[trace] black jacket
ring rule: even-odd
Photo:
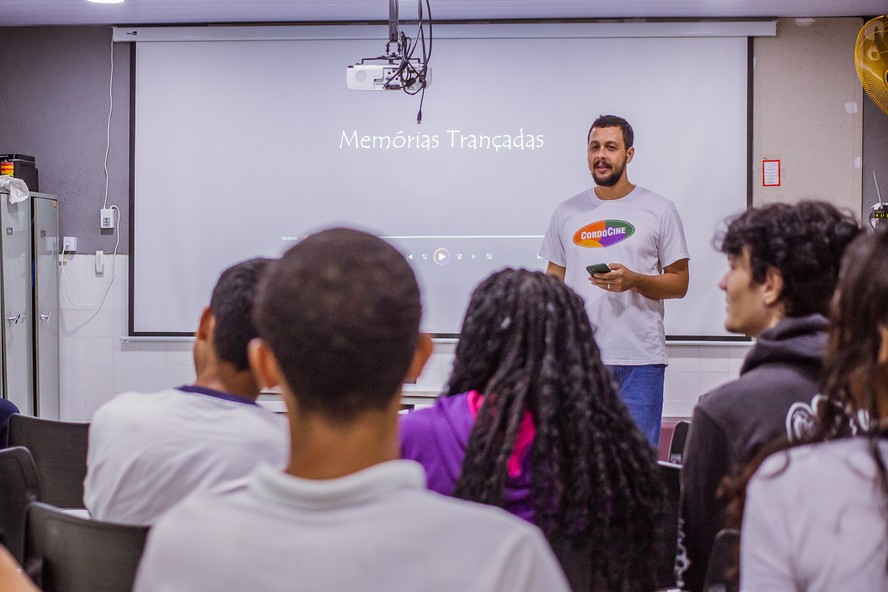
[[[725,502],[716,499],[716,492],[723,479],[756,455],[762,447],[787,433],[787,424],[793,409],[806,408],[818,392],[822,357],[827,337],[827,320],[819,314],[805,317],[784,319],[774,327],[761,333],[745,359],[738,378],[701,397],[693,416],[683,457],[681,515],[677,568],[685,589],[695,592],[702,590],[710,551],[716,534],[724,525]]]

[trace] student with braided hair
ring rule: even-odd
[[[400,427],[402,457],[418,461],[425,467],[429,488],[443,494],[502,507],[543,529],[567,573],[573,590],[653,590],[661,552],[661,527],[665,501],[653,451],[619,399],[598,350],[582,299],[556,278],[537,272],[507,269],[492,275],[478,286],[471,297],[456,350],[454,368],[444,395],[433,407],[402,416]]]

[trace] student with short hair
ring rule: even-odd
[[[170,508],[187,497],[242,478],[264,461],[283,468],[287,459],[288,428],[284,418],[256,404],[262,386],[251,371],[247,358],[247,346],[257,334],[251,316],[257,284],[271,260],[259,258],[237,263],[222,273],[213,291],[209,306],[202,311],[193,346],[196,377],[194,384],[152,393],[125,392],[103,405],[96,413],[90,425],[86,478],[84,484],[84,502],[93,518],[110,522],[149,525]]]
[[[402,254],[383,240],[352,229],[332,229],[310,236],[291,248],[272,269],[260,289],[255,316],[260,336],[249,350],[252,368],[267,381],[280,383],[291,426],[291,458],[285,471],[262,465],[242,484],[223,492],[186,501],[162,518],[151,531],[136,582],[136,592],[162,591],[213,592],[259,590],[264,592],[339,591],[386,592],[417,589],[426,592],[567,591],[565,578],[539,530],[499,509],[441,496],[426,490],[422,466],[399,458],[397,434],[401,384],[406,377],[417,376],[432,350],[430,338],[420,334],[420,294],[414,274]]]

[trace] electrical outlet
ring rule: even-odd
[[[100,228],[107,229],[114,228],[115,225],[114,220],[114,214],[112,208],[102,208],[100,211]]]
[[[77,250],[77,237],[64,236],[63,239],[63,245],[62,249],[63,253],[75,253]]]
[[[95,256],[95,271],[96,275],[103,275],[105,270],[105,256],[103,251],[97,250]]]

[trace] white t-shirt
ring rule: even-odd
[[[795,448],[769,457],[758,470],[748,486],[741,537],[741,590],[745,592],[805,591],[809,592],[862,591],[888,590],[888,544],[886,518],[886,503],[880,486],[875,463],[865,438],[851,438]],[[882,457],[888,460],[888,443],[880,443]]]
[[[149,525],[172,506],[187,497],[245,477],[260,463],[267,462],[282,468],[289,459],[289,431],[286,418],[245,400],[226,399],[227,394],[193,387],[182,387],[194,392],[172,389],[154,393],[124,393],[109,401],[97,411],[90,425],[86,478],[84,484],[84,502],[93,518],[109,522]]]
[[[243,484],[223,493],[188,500],[164,516],[152,530],[136,577],[135,592],[241,592],[245,591],[280,592],[385,592],[408,591],[437,592],[568,592],[568,583],[540,530],[498,508],[446,497],[426,490],[423,468],[413,461],[400,460],[383,463],[345,477],[329,480],[308,480],[290,476],[269,466],[262,466]]]
[[[590,283],[586,265],[601,263],[619,263],[638,273],[649,275],[661,274],[663,268],[689,256],[682,223],[672,201],[637,185],[628,195],[616,200],[601,200],[589,189],[560,204],[554,212],[539,254],[546,260],[566,268],[565,283],[584,298],[588,315],[596,331],[595,337],[605,364],[626,365],[666,364],[663,301],[650,299],[634,291],[608,293]]]

